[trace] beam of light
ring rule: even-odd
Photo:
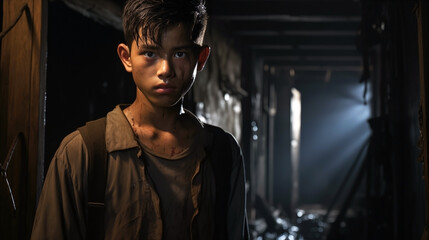
[[[299,157],[300,159],[299,152],[300,146],[301,124],[301,95],[299,91],[294,88],[291,89],[292,94],[291,103],[291,120],[290,118],[291,124],[291,154],[292,176],[292,193],[291,208],[294,209],[296,208],[298,202],[299,190]]]
[[[343,179],[344,173],[350,167],[356,156],[371,134],[370,128],[367,121],[370,117],[370,105],[364,105],[362,95],[364,86],[353,79],[342,78],[335,83],[334,75],[329,87],[324,88],[325,85],[318,85],[310,86],[310,91],[307,85],[305,94],[311,92],[311,97],[304,96],[303,107],[303,115],[301,143],[302,150],[300,156],[300,198],[305,202],[318,202],[327,200],[340,183],[337,179]],[[366,97],[370,99],[371,95]],[[300,89],[303,94],[304,90]]]

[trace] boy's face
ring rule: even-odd
[[[197,72],[202,69],[209,55],[210,50],[207,46],[201,47],[194,43],[189,37],[189,30],[183,23],[169,28],[162,34],[160,46],[155,44],[150,40],[146,41],[139,40],[139,45],[134,40],[130,49],[124,44],[118,45],[118,53],[127,71],[131,72],[135,83],[138,89],[137,93],[137,97],[149,104],[160,107],[167,107],[174,106],[190,89],[195,79]]]

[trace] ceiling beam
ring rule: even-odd
[[[278,45],[262,43],[263,44],[255,44],[249,47],[253,50],[272,50],[276,51],[289,50],[313,50],[317,51],[321,50],[332,51],[339,51],[343,50],[350,51],[357,51],[356,45],[327,45],[329,44],[322,45],[318,44],[296,45],[288,45],[284,44]]]
[[[210,1],[208,11],[213,18],[220,19],[251,20],[274,19],[282,21],[311,21],[359,21],[360,17],[361,8],[358,2],[340,0],[320,1],[315,0],[311,1],[294,0],[290,1],[229,1],[224,0],[220,1]]]
[[[310,55],[310,56],[297,55],[295,56],[268,56],[264,57],[265,60],[269,60],[269,61],[273,60],[277,61],[306,62],[332,62],[355,63],[358,65],[362,64],[361,63],[361,57],[359,56],[314,56]]]
[[[290,22],[346,22],[359,22],[361,18],[358,16],[311,16],[305,15],[301,16],[285,15],[236,15],[224,16],[214,16],[215,19],[223,20],[246,21],[256,21],[267,20],[271,21]]]
[[[235,41],[239,44],[245,44],[250,46],[255,45],[275,45],[279,46],[284,45],[290,45],[294,46],[301,45],[334,45],[338,46],[345,45],[354,45],[356,41],[356,36],[319,36],[316,38],[312,36],[285,36],[279,35],[281,36],[256,36],[248,37],[244,36],[240,37],[236,37]]]
[[[348,31],[344,30],[340,31],[336,30],[325,30],[321,29],[323,30],[238,30],[234,32],[235,35],[240,36],[356,36],[358,32],[354,31]]]
[[[119,30],[122,30],[121,11],[121,5],[117,2],[113,0],[62,0],[67,6],[76,11],[87,17],[92,19],[100,23],[109,25]]]
[[[316,60],[317,59],[311,60],[302,60],[298,57],[299,58],[290,57],[288,60],[286,57],[282,59],[280,58],[271,58],[267,57],[269,58],[264,58],[264,62],[270,65],[294,66],[296,67],[299,66],[303,67],[304,66],[316,66],[320,67],[333,66],[348,66],[361,67],[362,65],[360,60],[354,60],[350,59],[346,61],[339,58],[338,59]]]
[[[241,31],[263,31],[261,30],[270,31],[284,31],[293,30],[310,31],[324,29],[322,30],[337,31],[355,31],[359,30],[360,22],[283,22],[263,20],[259,21],[248,21],[250,22],[242,21],[219,21],[212,19],[215,23],[225,28]]]
[[[351,66],[343,65],[345,66],[331,65],[324,65],[326,66],[315,65],[311,66],[311,65],[302,66],[290,65],[277,65],[276,63],[275,67],[280,70],[284,70],[288,71],[292,68],[295,72],[299,71],[312,72],[317,72],[319,71],[324,72],[328,71],[345,72],[356,72],[360,73],[363,71],[362,67],[358,66],[350,65]]]
[[[259,57],[270,57],[293,56],[305,56],[303,57],[317,56],[324,57],[322,56],[356,57],[361,57],[359,53],[356,49],[336,50],[314,49],[299,49],[295,48],[287,49],[262,48],[253,48],[255,54]]]

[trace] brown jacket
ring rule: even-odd
[[[119,105],[114,110],[108,113],[106,127],[106,147],[108,154],[108,167],[105,196],[105,239],[139,239],[162,240],[162,222],[158,195],[147,177],[141,147],[135,139],[134,134]],[[201,149],[202,159],[198,162],[192,183],[191,192],[195,216],[191,223],[191,232],[194,240],[227,239],[247,239],[247,223],[245,207],[245,181],[243,161],[240,148],[234,138],[229,134],[218,128],[208,125],[202,124],[205,137],[205,148]],[[32,239],[85,239],[86,234],[87,208],[87,187],[88,153],[80,133],[76,131],[64,138],[53,159],[49,168],[39,202],[33,227]],[[213,167],[213,162],[223,157],[232,162],[230,174],[226,173],[230,183],[227,189],[225,206],[222,210],[215,206],[217,200]],[[225,145],[225,140],[232,148],[233,156],[223,156],[221,147]]]

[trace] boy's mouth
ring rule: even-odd
[[[169,84],[163,83],[161,84],[160,84],[155,87],[155,91],[158,93],[164,94],[168,94],[174,92],[176,88],[173,86]]]

